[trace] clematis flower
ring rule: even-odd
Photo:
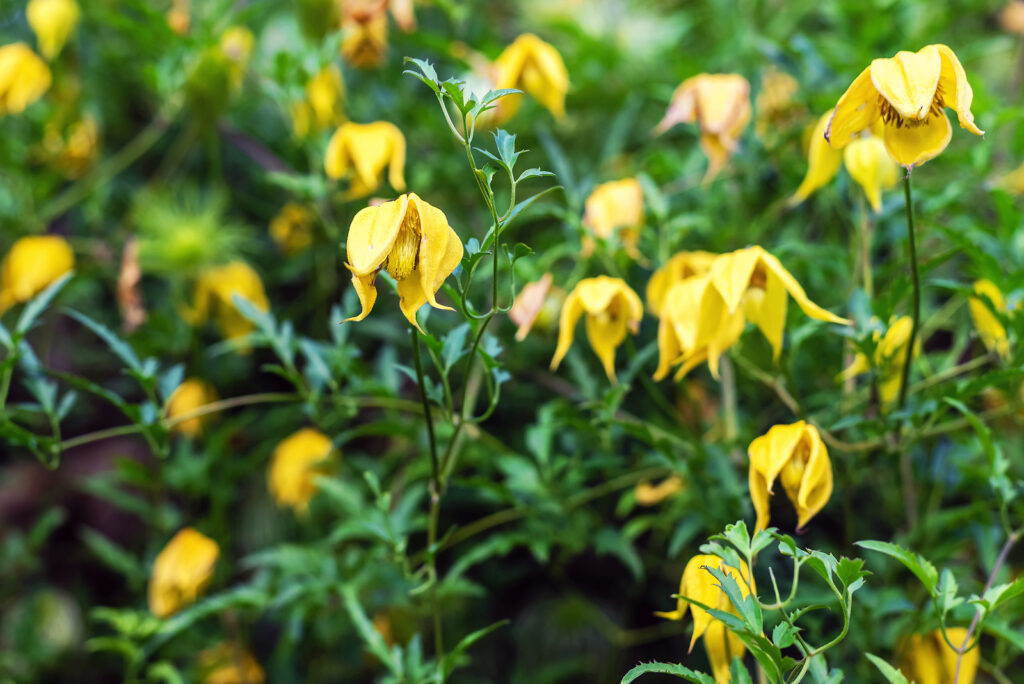
[[[492,67],[496,89],[517,89],[525,92],[537,100],[557,118],[565,116],[565,98],[570,85],[568,72],[561,56],[555,47],[533,34],[526,33],[519,36],[495,60]],[[513,116],[520,108],[522,95],[512,94],[500,99],[494,118],[499,125]]]
[[[610,381],[616,382],[614,362],[615,351],[625,338],[628,330],[636,335],[643,313],[643,304],[636,294],[622,279],[603,276],[582,280],[567,297],[560,316],[558,345],[550,366],[551,370],[556,370],[573,342],[575,327],[581,315],[586,314],[586,333],[591,346],[601,362]]]
[[[216,542],[190,527],[186,527],[177,533],[156,557],[148,589],[149,607],[151,612],[158,617],[164,618],[172,615],[195,601],[204,590],[212,578],[214,567],[219,554],[219,548]]]
[[[961,684],[973,684],[980,661],[980,649],[975,648],[965,653],[961,659],[958,680],[956,676],[957,653],[944,639],[940,629],[927,634],[914,634],[902,642],[898,650],[898,659],[900,671],[910,680],[918,684],[953,684],[954,680]],[[950,627],[945,631],[951,643],[958,645],[963,643],[969,630],[962,627]]]
[[[559,311],[566,297],[564,291],[557,287],[552,287],[552,277],[551,273],[545,273],[539,281],[531,282],[526,284],[515,299],[509,313],[510,320],[519,327],[514,338],[518,341],[523,341],[535,325],[539,325],[543,329],[548,329],[556,318]]]
[[[770,145],[774,144],[778,138],[777,131],[791,123],[802,110],[795,98],[800,86],[794,77],[774,66],[771,66],[762,73],[761,87],[755,102],[756,119],[755,128],[756,135]]]
[[[969,308],[971,317],[985,347],[990,351],[996,351],[1004,361],[1010,358],[1010,347],[1006,329],[994,312],[1006,314],[1008,310],[1002,293],[992,281],[986,279],[982,279],[975,282],[973,288],[976,296],[969,298]],[[981,297],[986,297],[990,303],[986,303]]]
[[[463,245],[442,211],[424,201],[414,193],[407,193],[393,201],[365,208],[356,214],[351,224],[347,240],[347,267],[352,273],[352,281],[362,305],[361,314],[346,320],[358,321],[364,319],[371,311],[378,295],[374,283],[377,272],[383,268],[397,281],[401,310],[411,324],[422,331],[416,319],[416,313],[423,304],[428,303],[435,308],[453,310],[437,301],[435,295],[445,280],[462,260]]]
[[[961,127],[977,135],[984,135],[976,125],[970,109],[973,93],[960,62],[948,46],[937,44],[926,46],[916,53],[901,51],[891,58],[876,58],[854,81],[838,102],[824,135],[833,148],[844,148],[852,136],[871,127],[878,119],[883,122],[883,138],[885,146],[894,160],[911,170],[941,153],[949,143],[953,131],[944,110],[948,105],[956,110]]]
[[[233,298],[236,294],[249,301],[253,306],[262,311],[269,311],[269,304],[260,277],[250,266],[239,260],[222,266],[217,266],[206,269],[199,275],[195,289],[195,307],[190,317],[194,323],[203,323],[211,317],[215,319],[224,338],[230,340],[246,336],[253,330],[253,324],[236,309]]]
[[[341,47],[341,54],[354,68],[372,68],[380,66],[387,52],[388,44],[387,3],[379,0],[348,0],[344,5],[344,15],[342,25],[343,37]]]
[[[69,244],[59,236],[46,235],[24,237],[14,243],[0,265],[0,314],[18,303],[27,302],[73,268],[74,264],[74,255]]]
[[[313,214],[307,207],[294,203],[287,203],[271,221],[269,228],[271,237],[285,255],[293,255],[304,251],[312,244],[313,234]]]
[[[730,680],[729,669],[733,657],[742,658],[746,650],[742,641],[726,628],[725,624],[705,610],[682,597],[687,597],[715,609],[735,613],[735,609],[708,568],[716,569],[733,577],[736,581],[742,596],[750,596],[753,579],[746,564],[742,562],[739,570],[725,564],[719,557],[712,555],[697,555],[690,559],[684,569],[680,582],[676,610],[668,612],[655,612],[657,616],[673,620],[681,620],[689,608],[693,621],[693,631],[689,648],[690,652],[698,639],[702,636],[715,680],[718,684],[727,684]]]
[[[882,125],[880,120],[857,136],[852,137],[842,151],[834,148],[824,137],[834,110],[830,110],[818,122],[812,133],[808,153],[808,171],[800,186],[789,201],[790,207],[801,203],[815,191],[830,182],[835,176],[842,161],[850,175],[862,188],[875,213],[881,210],[881,191],[894,186],[899,179],[898,166],[889,155],[882,138]]]
[[[708,272],[716,255],[712,253],[703,251],[683,251],[677,253],[670,258],[668,262],[654,272],[648,282],[646,289],[647,308],[656,316],[660,316],[663,305],[670,287],[676,283],[696,275],[701,275]]]
[[[326,66],[310,79],[305,88],[305,100],[295,103],[292,108],[293,128],[297,137],[303,138],[314,132],[318,132],[343,121],[345,117],[341,109],[341,104],[345,96],[345,85],[340,71],[335,65],[331,64]]]
[[[749,445],[748,452],[750,459],[748,479],[751,498],[757,515],[756,530],[762,530],[768,526],[770,515],[769,499],[776,479],[780,479],[787,496],[797,511],[799,532],[826,505],[833,491],[833,474],[828,454],[817,428],[802,421],[789,425],[776,425]]]
[[[166,407],[166,414],[169,419],[174,419],[191,413],[200,408],[217,400],[217,393],[211,384],[199,378],[187,378],[175,390],[168,399]],[[179,433],[191,438],[197,437],[212,417],[212,415],[194,417],[177,423],[171,427],[171,431]]]
[[[228,61],[231,69],[231,79],[235,89],[240,87],[249,63],[255,40],[253,33],[247,28],[243,26],[231,26],[225,30],[221,37],[219,45],[221,51]]]
[[[677,475],[672,475],[656,485],[646,480],[639,482],[634,489],[634,496],[638,505],[645,506],[653,506],[684,491],[685,483],[683,479]]]
[[[405,190],[404,170],[406,151],[406,141],[400,130],[391,123],[379,121],[367,124],[347,122],[340,126],[329,141],[325,157],[325,171],[329,178],[337,179],[352,175],[347,195],[349,199],[365,197],[380,187],[386,169],[390,185],[399,192]]]
[[[906,352],[912,327],[912,319],[908,316],[902,316],[892,321],[884,335],[877,329],[872,336],[876,344],[872,364],[865,355],[858,353],[850,366],[841,373],[837,379],[843,381],[874,369],[878,380],[878,389],[883,411],[895,402],[899,394],[903,370],[906,360]],[[914,355],[919,351],[915,348]]]
[[[999,22],[1004,31],[1018,35],[1024,35],[1024,1],[1020,0],[1010,0],[1004,7],[999,16]]]
[[[40,52],[48,59],[52,60],[60,53],[79,20],[80,12],[79,6],[75,0],[29,0],[26,9],[26,17],[29,24],[36,36]]]
[[[69,178],[79,178],[94,165],[99,153],[99,129],[95,119],[85,114],[81,119],[67,127],[66,132],[62,132],[59,124],[55,119],[48,122],[44,134],[43,147],[54,168]]]
[[[28,45],[21,42],[0,46],[0,116],[11,114],[19,114],[36,101],[49,89],[51,82],[51,72],[45,62],[34,53]]]
[[[335,453],[330,439],[316,429],[304,428],[280,442],[275,448],[267,474],[268,489],[279,506],[290,506],[297,513],[306,513],[309,503],[316,491],[316,476],[328,472],[327,462]]]
[[[265,680],[265,673],[250,651],[240,644],[232,642],[224,642],[200,652],[197,663],[201,684],[263,684]]]
[[[697,123],[700,129],[700,145],[710,161],[703,182],[708,183],[716,177],[738,146],[738,139],[749,122],[751,114],[749,82],[740,74],[711,74],[703,73],[686,80],[678,86],[672,96],[670,105],[664,117],[655,130],[657,134],[663,133],[678,123]]]
[[[596,236],[604,240],[609,240],[616,235],[630,257],[638,261],[641,257],[637,249],[639,230],[644,225],[644,200],[642,187],[636,178],[626,178],[621,180],[602,183],[595,188],[586,200],[582,225]],[[587,235],[583,243],[583,256],[587,258],[594,250],[594,241]]]

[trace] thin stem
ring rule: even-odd
[[[440,492],[439,483],[439,468],[434,427],[426,390],[419,345],[419,334],[416,328],[412,326],[410,336],[418,388],[427,426],[431,464],[431,484],[435,492]]]
[[[904,186],[909,255],[912,280],[912,326],[907,346],[897,406],[897,411],[902,411],[905,406],[908,392],[911,362],[919,325],[920,313],[920,287],[911,189],[910,172],[904,178]]]

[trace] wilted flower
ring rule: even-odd
[[[52,60],[59,54],[77,24],[80,14],[79,6],[75,0],[29,0],[26,9],[26,16],[30,26],[36,35],[40,52],[48,59]]]
[[[603,276],[582,280],[567,297],[560,316],[558,345],[550,366],[553,371],[557,368],[573,342],[576,324],[582,315],[586,313],[586,333],[591,346],[601,362],[610,381],[616,382],[614,359],[616,349],[626,337],[627,330],[636,335],[643,315],[643,305],[636,293],[621,279]]]
[[[858,353],[850,366],[839,375],[838,380],[843,381],[869,371],[873,367],[879,382],[878,390],[884,411],[898,398],[902,380],[902,373],[906,362],[907,348],[913,323],[909,316],[903,316],[893,320],[884,335],[877,329],[872,337],[876,345],[872,364],[865,355]]]
[[[15,304],[28,301],[74,267],[74,255],[70,246],[64,239],[58,236],[47,235],[24,237],[16,241],[0,265],[0,315]]]
[[[743,76],[736,74],[711,74],[703,73],[686,80],[676,88],[665,116],[655,129],[658,135],[679,123],[697,123],[700,129],[700,145],[710,161],[704,179],[705,183],[710,182],[721,170],[737,147],[739,137],[750,120],[751,110],[749,95],[750,88],[749,83]]]
[[[799,89],[799,84],[794,77],[774,66],[769,66],[762,75],[760,89],[755,104],[756,115],[755,130],[757,136],[763,140],[769,141],[775,137],[775,132],[779,127],[787,124],[795,118],[795,114],[802,109],[795,100],[795,96]]]
[[[135,238],[131,238],[125,243],[122,254],[121,265],[118,276],[116,293],[118,306],[122,314],[123,328],[126,332],[132,332],[144,323],[147,317],[139,285],[142,275],[139,259],[139,244]]]
[[[265,680],[265,673],[250,651],[239,644],[225,642],[200,652],[197,664],[202,684],[262,684]]]
[[[999,20],[1002,27],[1006,32],[1024,36],[1024,1],[1018,0],[1010,0],[1004,7],[999,16]]]
[[[660,316],[663,304],[670,287],[676,283],[696,275],[702,275],[708,272],[716,255],[712,253],[703,251],[683,251],[675,254],[662,266],[654,272],[648,282],[646,289],[647,308],[656,316]]]
[[[621,180],[602,183],[593,190],[586,200],[582,225],[600,239],[609,240],[616,236],[632,259],[639,259],[640,255],[637,249],[639,230],[644,225],[644,199],[642,187],[636,178],[627,178]],[[583,245],[584,256],[588,256],[594,250],[594,241],[586,235]]]
[[[69,127],[64,135],[54,121],[47,124],[44,139],[44,147],[55,168],[70,178],[79,178],[93,166],[98,156],[99,148],[99,131],[95,118],[86,115]]]
[[[362,305],[362,313],[346,320],[358,321],[365,318],[373,308],[377,295],[374,283],[377,274],[382,268],[396,280],[402,312],[413,326],[421,330],[415,314],[423,304],[428,303],[435,308],[452,310],[436,301],[435,295],[445,280],[462,260],[463,248],[460,238],[450,226],[443,212],[424,201],[414,193],[407,193],[393,201],[362,209],[352,220],[347,240],[347,267],[352,273],[352,281]]]
[[[1007,314],[1007,307],[1002,293],[992,281],[983,278],[974,283],[973,290],[977,296],[969,298],[969,310],[975,326],[985,347],[990,351],[996,351],[1004,361],[1010,358],[1010,348],[1006,330],[995,313]],[[988,298],[988,304],[982,297]]]
[[[756,530],[767,528],[770,517],[770,498],[775,480],[780,479],[787,496],[795,508],[798,516],[798,530],[802,529],[827,503],[833,491],[833,474],[828,454],[817,428],[802,421],[789,425],[776,425],[765,434],[752,441],[747,450],[750,458],[749,473],[749,486],[751,498],[757,515]]]
[[[539,281],[527,283],[516,297],[509,312],[509,317],[518,327],[515,337],[517,341],[523,341],[536,323],[543,328],[547,328],[555,320],[563,302],[566,296],[562,288],[552,287],[552,277],[551,273],[545,273]]]
[[[23,42],[0,46],[0,116],[11,114],[19,114],[36,101],[49,89],[51,82],[50,68]]]
[[[522,34],[506,48],[493,63],[494,81],[497,89],[519,89],[535,98],[557,118],[565,116],[565,98],[569,88],[569,75],[561,56],[553,46],[533,34]],[[521,95],[513,94],[505,97],[498,103],[495,119],[498,124],[513,117],[521,104]]]
[[[175,390],[168,399],[166,407],[167,418],[173,420],[192,413],[198,409],[217,400],[217,393],[211,384],[201,378],[187,378]],[[197,437],[201,432],[205,424],[209,422],[211,416],[197,416],[183,420],[172,425],[171,431],[179,433],[191,438]]]
[[[970,109],[973,93],[960,62],[948,46],[937,44],[926,46],[916,53],[901,51],[891,58],[874,59],[869,67],[863,70],[840,99],[824,134],[834,148],[844,148],[852,136],[871,127],[879,119],[883,122],[883,141],[892,158],[909,169],[933,158],[943,151],[951,139],[952,129],[944,111],[948,105],[957,111],[960,126],[977,135],[984,134],[975,124]]]
[[[666,499],[682,492],[685,488],[685,483],[683,479],[677,475],[672,475],[656,485],[652,485],[649,481],[645,480],[638,483],[634,490],[634,496],[638,505],[645,506],[652,506]]]
[[[946,642],[940,629],[927,634],[914,634],[903,641],[898,651],[899,670],[911,681],[920,684],[973,684],[980,660],[980,649],[975,648],[963,654],[960,660],[959,676],[957,679],[957,653]],[[969,631],[962,627],[948,627],[946,633],[950,642],[958,646],[964,642]]]
[[[343,37],[341,48],[342,55],[355,68],[373,68],[381,64],[387,51],[387,3],[380,0],[347,0],[344,6],[344,16],[342,25]]]
[[[293,255],[303,251],[312,244],[313,234],[313,213],[305,206],[294,203],[287,203],[271,221],[269,228],[272,239],[286,255]]]
[[[305,513],[309,503],[316,491],[315,477],[327,472],[327,462],[335,452],[329,438],[315,429],[303,428],[282,441],[275,447],[267,475],[268,488],[275,501],[281,506],[289,506],[299,513]]]
[[[248,335],[255,326],[237,310],[233,299],[236,294],[247,300],[258,310],[266,311],[270,308],[260,277],[250,266],[238,260],[222,266],[211,267],[200,273],[195,289],[195,308],[191,315],[194,323],[203,323],[211,317],[215,319],[224,338],[231,340]]]
[[[379,121],[367,124],[347,122],[340,126],[329,141],[325,157],[325,171],[329,178],[338,179],[351,175],[350,187],[347,194],[349,198],[365,197],[381,186],[386,168],[390,185],[399,192],[405,190],[404,170],[406,151],[406,141],[400,130],[391,123]]]
[[[210,582],[219,552],[217,543],[191,527],[187,527],[178,532],[156,557],[148,589],[150,611],[158,617],[168,617],[195,601]]]
[[[341,72],[333,63],[322,69],[307,82],[305,89],[305,100],[294,104],[292,109],[293,127],[298,138],[305,137],[312,132],[319,131],[338,124],[344,120],[341,105],[345,95],[345,87]]]

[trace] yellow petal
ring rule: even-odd
[[[705,74],[700,77],[697,88],[697,112],[702,131],[717,134],[729,134],[735,131],[735,123],[749,116],[749,82],[740,74]]]
[[[878,92],[871,81],[871,66],[862,71],[839,100],[825,132],[825,137],[834,149],[844,148],[852,136],[870,127],[879,117]]]
[[[461,260],[463,252],[461,242],[449,224],[443,211],[425,202],[414,193],[410,193],[407,213],[417,212],[421,235],[417,270],[420,275],[422,288],[428,302],[434,307],[452,309],[438,305],[434,294],[450,273]],[[449,245],[453,240],[457,245]],[[447,270],[442,267],[451,265]]]
[[[896,183],[899,177],[898,167],[889,155],[883,140],[872,135],[854,139],[846,147],[843,152],[844,163],[851,176],[863,189],[873,210],[877,212],[881,210],[881,191],[890,187]]]
[[[673,93],[666,113],[655,129],[656,134],[663,133],[673,126],[679,123],[691,123],[696,121],[697,111],[697,85],[699,76],[694,76],[683,81]]]
[[[708,628],[704,635],[704,645],[716,684],[728,684],[731,680],[731,665],[734,658],[742,659],[745,653],[745,647],[742,641],[734,634],[719,620],[715,620]]]
[[[806,466],[795,505],[798,516],[797,531],[802,530],[805,526],[827,503],[833,491],[833,473],[827,451],[818,431],[813,425],[806,425],[803,438],[810,443],[810,456]]]
[[[349,192],[351,198],[365,196],[380,186],[386,168],[388,172],[389,181],[394,189],[404,191],[405,138],[396,126],[387,122],[379,121],[368,124],[345,123],[340,126],[330,140],[325,156],[325,171],[330,178],[342,178],[352,171],[353,176]]]
[[[267,473],[267,483],[268,489],[278,506],[289,506],[299,513],[305,513],[312,498],[316,492],[316,476],[327,471],[327,460],[333,456],[334,452],[333,444],[327,436],[313,428],[303,428],[283,440],[275,447]]]
[[[781,283],[805,314],[814,319],[844,325],[852,325],[852,321],[835,315],[817,305],[808,298],[803,288],[798,282],[781,264],[775,256],[758,247],[761,259],[770,275],[778,278]]]
[[[593,190],[585,202],[585,210],[582,224],[601,239],[610,239],[619,228],[640,228],[644,222],[644,205],[642,188],[637,178],[627,178],[621,180],[602,183]]]
[[[863,354],[859,353],[855,355],[853,362],[836,377],[836,382],[843,382],[869,371],[871,367],[867,357]]]
[[[983,343],[988,350],[997,352],[1004,360],[1009,358],[1010,354],[1009,343],[1006,330],[993,311],[989,304],[979,297],[970,297],[969,302],[969,310],[975,326]],[[986,296],[996,311],[1005,312],[1006,308],[1005,301],[1002,294],[996,285],[990,280],[984,279],[976,282],[973,287],[975,294]]]
[[[578,285],[568,296],[564,303],[560,316],[558,344],[550,365],[550,370],[556,370],[570,347],[574,337],[575,327],[580,317],[584,313],[584,309]]]
[[[762,256],[762,252],[754,248],[748,248],[721,255],[712,263],[711,272],[711,281],[721,296],[727,309],[731,313],[737,310],[748,287],[755,268]]]
[[[751,500],[756,516],[755,531],[766,529],[770,521],[770,494],[767,480],[764,474],[753,465],[754,461],[751,456],[751,464],[748,471],[748,484]],[[759,444],[758,449],[765,449],[764,444]],[[749,447],[754,449],[754,442]],[[758,456],[761,461],[765,458]]]
[[[750,469],[760,474],[764,479],[767,492],[772,492],[774,482],[793,453],[803,434],[805,425],[803,420],[790,425],[775,425],[765,434],[752,441],[748,448],[748,454],[750,458]]]
[[[939,52],[934,46],[927,46],[916,53],[901,50],[893,58],[878,58],[873,60],[870,66],[871,81],[878,92],[903,118],[921,120],[927,117],[933,102],[941,70],[941,60]]]
[[[745,297],[744,310],[747,318],[759,328],[768,340],[773,350],[773,359],[777,360],[781,353],[788,301],[787,291],[782,282],[774,272],[769,270],[766,277],[765,289],[753,288],[748,291]]]
[[[942,90],[946,105],[954,108],[958,115],[959,122],[962,127],[977,135],[985,134],[975,125],[973,115],[970,109],[973,98],[973,90],[967,81],[965,72],[957,57],[948,46],[941,44],[932,45],[938,52],[941,59],[941,73],[939,83]]]
[[[941,655],[943,668],[947,681],[951,681],[955,678],[957,670],[956,664],[957,660],[957,652],[948,645],[943,637],[940,630],[936,630],[930,635]],[[973,684],[980,660],[980,648],[976,647],[962,656],[960,666],[958,684]],[[965,627],[948,627],[946,633],[950,642],[957,646],[964,644],[968,631]]]
[[[444,281],[461,261],[463,254],[463,247],[460,240],[453,230],[448,228],[449,234],[444,255],[441,258],[431,284],[429,278],[418,270],[407,278],[398,281],[398,291],[400,298],[400,307],[408,320],[419,329],[415,319],[416,313],[423,304],[429,302],[434,308],[449,310],[453,309],[437,302],[435,296]]]
[[[702,150],[708,158],[709,162],[707,170],[702,180],[702,184],[709,184],[724,168],[736,147],[735,141],[725,136],[711,133],[705,133],[700,136],[699,143]]]
[[[838,171],[842,157],[841,153],[833,148],[825,138],[825,132],[835,110],[831,110],[820,118],[812,133],[808,153],[808,169],[803,181],[789,201],[791,206],[802,202],[816,190],[822,187],[832,180]]]
[[[49,67],[25,43],[14,43],[0,47],[0,116],[7,114],[19,114],[36,101],[49,89],[51,82],[51,73]]]
[[[374,285],[376,274],[371,272],[368,276],[359,276],[353,275],[352,280],[352,284],[356,292],[361,304],[361,311],[358,315],[345,319],[345,322],[354,321],[361,321],[371,312],[377,297],[377,291]]]
[[[59,54],[78,21],[80,13],[78,5],[74,0],[30,0],[26,7],[26,17],[33,31],[36,35],[40,50],[50,61]]]
[[[561,56],[554,47],[532,34],[523,34],[507,47],[495,61],[494,65],[498,89],[510,88],[521,89],[535,98],[555,116],[560,119],[565,114],[564,101],[569,88],[569,75]],[[511,111],[501,113],[505,119],[519,107],[516,103]]]
[[[935,157],[945,149],[951,139],[952,129],[947,117],[944,113],[936,116],[930,116],[922,124],[915,126],[902,126],[898,128],[887,124],[884,129],[884,142],[889,153],[896,162],[910,169]]]
[[[376,207],[367,207],[359,211],[353,219],[349,229],[347,240],[347,264],[354,276],[367,276],[376,272],[385,261],[394,244],[408,209],[409,198],[406,194],[394,201],[386,202]]]
[[[615,351],[625,338],[627,332],[628,322],[626,317],[621,311],[617,314],[605,311],[597,314],[587,314],[585,321],[585,327],[588,340],[593,350],[600,360],[610,382],[616,383],[615,368]]]

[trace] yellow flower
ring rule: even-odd
[[[236,294],[249,301],[253,306],[264,312],[270,308],[260,277],[250,266],[238,260],[222,266],[217,266],[206,269],[199,275],[195,290],[195,309],[191,316],[195,323],[202,323],[211,317],[215,318],[223,337],[230,340],[246,336],[253,330],[253,324],[236,309],[233,298]]]
[[[0,265],[0,315],[15,304],[28,301],[74,267],[74,256],[70,246],[62,237],[47,235],[25,237],[16,241]]]
[[[211,384],[199,378],[188,378],[179,385],[168,399],[166,407],[166,412],[168,419],[173,419],[189,414],[202,407],[217,400],[216,392]],[[172,425],[171,431],[179,433],[191,438],[197,437],[201,432],[204,425],[210,421],[211,415],[190,418]]]
[[[99,151],[99,132],[96,120],[87,114],[78,121],[69,126],[65,138],[55,120],[48,123],[45,131],[44,144],[47,154],[51,157],[53,166],[70,178],[79,178],[94,165]]]
[[[0,116],[11,114],[19,114],[36,101],[49,89],[51,82],[50,68],[24,42],[0,46]]]
[[[705,183],[710,182],[721,170],[737,147],[739,137],[750,120],[751,110],[749,95],[750,87],[748,82],[743,76],[736,74],[711,74],[703,73],[686,80],[676,88],[665,116],[655,129],[659,135],[679,123],[697,123],[700,129],[700,145],[709,159],[709,165],[704,178]]]
[[[639,229],[644,225],[644,199],[642,187],[636,178],[627,178],[622,180],[603,183],[595,188],[586,200],[582,225],[602,240],[611,240],[618,233],[618,238],[629,255],[636,260],[640,259],[637,244],[639,237]],[[588,236],[584,238],[583,249],[584,256],[589,256],[594,248],[594,241]]]
[[[190,4],[189,0],[172,0],[172,6],[166,14],[166,18],[168,25],[172,31],[179,35],[183,35],[188,32],[190,25]]]
[[[361,321],[371,312],[377,296],[374,280],[378,271],[383,268],[397,281],[401,310],[411,324],[421,330],[415,314],[425,302],[438,309],[453,310],[437,302],[435,295],[445,280],[462,260],[463,248],[460,238],[450,226],[443,212],[424,201],[414,193],[407,193],[393,201],[365,208],[356,214],[351,224],[347,240],[347,267],[352,273],[352,282],[360,299],[362,310],[360,314],[347,320]]]
[[[636,294],[622,279],[602,276],[582,280],[567,297],[560,316],[558,345],[550,366],[555,371],[573,342],[575,328],[580,316],[586,313],[586,333],[591,346],[601,362],[610,381],[616,382],[614,361],[615,351],[625,338],[628,330],[636,335],[643,315],[643,304]]]
[[[910,680],[918,684],[953,684],[956,677],[957,654],[944,639],[940,629],[927,634],[915,634],[906,639],[899,648],[898,657],[900,670]],[[980,660],[980,649],[974,648],[962,656],[957,684],[973,684]],[[945,630],[950,642],[958,646],[963,643],[967,635],[968,630],[962,627],[952,627]]]
[[[1024,35],[1024,3],[1020,0],[1011,0],[1004,7],[999,16],[999,20],[1003,29],[1009,33],[1020,35]]]
[[[690,652],[698,638],[702,636],[716,683],[726,684],[730,681],[729,667],[733,657],[742,658],[745,651],[743,642],[708,612],[683,598],[678,598],[676,610],[668,612],[655,612],[657,616],[673,620],[681,620],[689,608],[693,621],[693,632],[689,648]],[[717,580],[707,568],[713,568],[733,577],[737,582],[741,595],[745,597],[750,595],[753,579],[746,564],[741,561],[739,572],[714,555],[696,555],[686,564],[680,582],[678,593],[680,597],[688,597],[709,607],[735,614],[735,610],[725,593],[721,589]]]
[[[833,491],[833,474],[828,454],[817,428],[802,421],[789,425],[776,425],[765,434],[752,441],[748,449],[750,460],[748,477],[751,498],[757,515],[756,530],[762,530],[768,526],[770,515],[769,501],[776,478],[780,478],[786,494],[797,511],[799,532],[826,505]]]
[[[530,95],[538,101],[557,118],[565,116],[565,98],[570,85],[568,72],[561,56],[555,47],[533,34],[526,33],[519,36],[500,54],[493,64],[494,79],[497,89],[519,89]],[[521,104],[521,95],[513,94],[501,99],[495,117],[497,124],[506,121],[513,116]]]
[[[562,288],[552,287],[552,277],[551,273],[545,273],[539,281],[527,283],[515,299],[509,313],[509,319],[518,326],[515,338],[518,342],[524,340],[535,324],[544,329],[550,328],[553,321],[557,319],[558,312],[566,296]]]
[[[676,495],[682,492],[685,488],[685,483],[683,479],[677,475],[672,475],[661,482],[657,485],[652,485],[650,481],[644,480],[637,484],[634,490],[635,499],[638,505],[645,506],[653,506],[668,498]]]
[[[201,676],[200,681],[204,684],[262,684],[265,680],[265,673],[250,651],[239,644],[225,642],[200,652],[198,659],[198,666]]]
[[[830,110],[818,122],[812,134],[808,154],[808,171],[803,181],[790,200],[791,206],[802,202],[811,194],[831,181],[835,177],[842,159],[851,176],[863,189],[872,208],[877,212],[881,210],[881,190],[891,188],[899,179],[898,166],[889,155],[881,136],[882,128],[880,121],[851,139],[842,151],[834,148],[824,137],[834,110]]]
[[[313,131],[319,131],[338,124],[345,119],[341,106],[345,96],[345,87],[341,72],[334,64],[328,64],[310,79],[305,88],[305,101],[298,104],[293,114],[293,121],[296,134],[300,137],[304,137]]]
[[[210,582],[219,552],[216,542],[188,526],[178,532],[156,557],[148,589],[150,611],[158,617],[168,617],[194,602]]]
[[[313,214],[307,207],[294,203],[287,203],[271,221],[269,228],[272,239],[286,255],[292,255],[302,252],[312,244],[313,234]]]
[[[52,60],[59,54],[78,21],[80,14],[79,5],[73,0],[30,0],[26,7],[26,16],[30,26],[36,35],[40,52],[48,59]]]
[[[342,25],[343,37],[341,48],[342,55],[355,68],[372,68],[381,65],[387,51],[388,28],[386,11],[387,3],[374,0],[348,0],[345,4],[345,14]]]
[[[869,371],[873,366],[879,383],[878,390],[884,412],[898,397],[902,380],[902,373],[905,365],[907,348],[912,327],[912,319],[908,316],[902,316],[892,321],[884,335],[877,329],[872,336],[876,344],[872,364],[865,355],[858,353],[850,366],[841,373],[837,379],[843,381]],[[919,351],[915,348],[914,355]]]
[[[367,124],[347,122],[340,126],[329,141],[325,157],[325,171],[329,178],[336,179],[352,175],[347,195],[350,199],[364,197],[380,187],[386,168],[390,185],[399,192],[405,190],[404,170],[406,151],[406,141],[400,130],[391,123],[380,121]]]
[[[756,117],[755,132],[759,138],[773,142],[775,130],[791,121],[796,110],[800,109],[795,100],[795,96],[799,89],[799,85],[795,78],[771,65],[763,74],[761,80],[761,87],[755,103]]]
[[[833,148],[844,148],[853,135],[869,128],[880,119],[883,123],[883,141],[892,158],[909,169],[933,158],[943,151],[951,138],[952,130],[944,109],[950,105],[957,113],[960,126],[977,135],[984,134],[975,124],[970,109],[973,93],[960,62],[948,46],[938,44],[926,46],[916,53],[901,51],[891,58],[876,58],[854,81],[838,102],[824,135]]]
[[[994,185],[1012,195],[1017,196],[1024,194],[1024,163],[995,181]],[[1024,0],[1020,1],[1024,7]]]
[[[234,88],[240,87],[243,78],[254,46],[254,36],[248,28],[241,26],[231,26],[225,30],[220,39],[220,49],[231,65],[231,75]]]
[[[1006,303],[1000,290],[991,280],[983,279],[975,282],[973,287],[975,294],[988,298],[992,308],[980,297],[976,296],[969,299],[969,310],[975,326],[985,347],[990,351],[996,351],[1004,361],[1010,358],[1010,348],[1006,330],[993,311],[1003,314],[1007,313]]]
[[[315,429],[303,428],[280,442],[275,448],[267,474],[268,489],[279,506],[290,506],[298,513],[305,513],[309,503],[316,491],[315,476],[327,473],[327,462],[335,452],[329,438]]]
[[[663,304],[667,295],[669,288],[676,283],[696,275],[701,275],[708,272],[716,255],[712,253],[703,251],[682,251],[672,256],[667,263],[655,271],[648,282],[646,289],[647,309],[660,318]]]

